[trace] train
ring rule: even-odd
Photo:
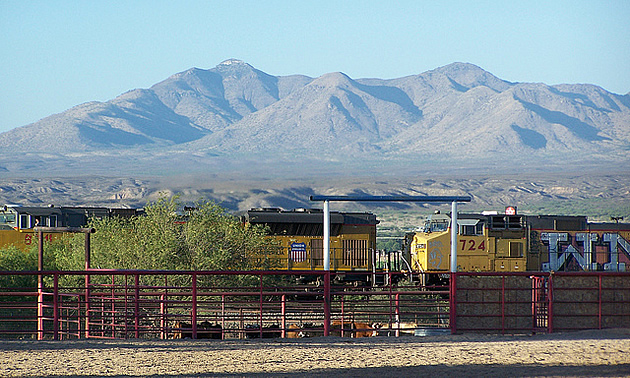
[[[505,212],[457,213],[457,271],[479,272],[570,271],[627,271],[630,267],[630,224],[621,222],[622,218],[615,218],[615,222],[589,222],[586,216],[526,215],[518,214],[513,207],[507,207]],[[378,285],[383,282],[384,272],[399,272],[424,285],[437,284],[445,281],[450,271],[451,215],[437,212],[430,215],[420,227],[406,234],[400,251],[386,253],[377,249],[377,216],[369,212],[330,212],[330,268],[337,280],[349,283]],[[324,270],[323,225],[323,211],[319,209],[305,209],[253,208],[239,216],[243,224],[265,225],[276,246],[269,252],[255,256],[257,260],[265,260],[270,269],[289,270],[303,272]],[[114,209],[91,207],[31,207],[6,205],[0,208],[0,248],[12,244],[24,249],[33,243],[35,237],[32,228],[37,225],[56,227],[83,227],[91,217],[128,216],[142,215],[142,209]],[[48,234],[44,239],[48,242],[59,234]],[[309,275],[302,275],[303,280],[309,280]]]
[[[514,207],[509,206],[504,214],[494,211],[477,214],[458,213],[457,271],[474,272],[573,271],[626,271],[630,266],[630,223],[592,223],[584,216],[518,215]],[[347,282],[377,284],[383,281],[383,273],[390,271],[401,272],[423,285],[434,285],[446,282],[450,271],[451,233],[451,214],[434,213],[417,229],[405,235],[401,251],[391,254],[376,249],[378,219],[371,213],[331,212],[331,271],[335,271],[337,279]],[[318,209],[300,209],[287,211],[275,208],[267,209],[251,209],[242,217],[243,223],[262,224],[268,226],[271,237],[278,241],[279,247],[275,253],[265,257],[276,260],[275,268],[290,270],[323,270],[323,211]]]
[[[458,214],[457,261],[456,271],[473,272],[576,271],[625,271],[630,265],[630,224],[617,222],[613,223],[589,222],[586,216],[518,215],[512,206],[506,213],[490,212],[479,214]],[[411,271],[417,273],[420,281],[425,284],[435,284],[446,281],[446,273],[450,271],[451,237],[450,233],[451,221],[450,216],[439,212],[428,217],[425,223],[417,230],[406,235],[405,254],[411,260]]]
[[[482,272],[517,272],[526,270],[527,252],[527,234],[524,217],[515,215],[483,214],[458,214],[457,224],[458,228],[458,233],[456,250],[457,254],[457,271]],[[412,272],[417,272],[420,280],[423,284],[437,284],[446,280],[445,272],[451,272],[451,219],[449,215],[437,212],[427,218],[424,224],[415,231],[406,235],[405,254],[410,259]]]
[[[270,237],[275,240],[277,246],[272,254],[261,257],[272,260],[268,265],[277,269],[303,271],[324,271],[323,214],[322,209],[306,209],[302,208],[288,211],[277,208],[254,208],[240,217],[243,224],[263,225],[267,227]],[[367,212],[333,212],[330,215],[330,269],[336,273],[336,279],[356,283],[373,281],[377,259],[377,243],[376,238],[378,221],[375,215]],[[302,281],[308,281],[309,275],[302,277]]]

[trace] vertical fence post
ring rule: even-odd
[[[222,294],[221,297],[221,323],[222,331],[221,338],[223,339],[225,328],[226,330],[225,321],[225,307],[226,303],[225,298],[225,294]]]
[[[91,268],[90,245],[90,234],[85,232],[84,252],[85,250],[85,268],[86,272],[85,277],[85,305],[86,317],[85,324],[86,322],[85,334],[85,338],[89,338],[89,315],[90,311],[89,304],[90,288],[89,290],[90,282],[90,276],[87,271]]]
[[[38,292],[37,299],[38,297],[37,316],[37,340],[43,340],[44,336],[44,310],[43,287],[43,276],[41,273],[43,270],[43,244],[44,240],[42,231],[38,231]]]
[[[167,339],[167,326],[168,322],[166,316],[166,301],[167,296],[166,292],[160,295],[160,338],[163,339]]]
[[[135,338],[139,338],[140,336],[140,321],[139,317],[140,317],[139,294],[139,288],[140,282],[139,277],[139,273],[135,273],[135,291],[134,300],[135,304],[134,308],[135,316],[134,314],[135,320],[134,318],[135,334]]]
[[[85,320],[84,324],[85,324],[84,336],[86,339],[90,337],[90,274],[86,271],[84,283],[85,285],[85,292],[84,296],[85,296],[84,302],[85,314]]]
[[[323,227],[323,238],[324,270],[329,272],[330,268],[330,212],[329,201],[324,201]]]
[[[329,336],[330,327],[331,321],[331,274],[330,270],[324,271],[324,332],[324,336]]]
[[[395,321],[398,323],[396,327],[396,337],[400,336],[399,335],[400,324],[399,323],[393,316],[394,310],[393,297],[392,299],[393,294],[392,290],[393,290],[391,282],[391,280],[388,285],[388,289],[389,309],[389,327],[388,327],[391,331],[392,325]]]
[[[451,249],[450,262],[451,272],[457,272],[458,268],[457,261],[457,246],[458,248],[457,241],[458,230],[457,207],[457,201],[453,201],[451,208],[452,208],[451,213]]]
[[[167,307],[168,289],[168,275],[164,275],[164,292],[160,298],[160,327],[161,339],[168,339],[168,317],[167,313],[168,313]]]
[[[396,293],[395,296],[395,318],[396,322],[400,323],[400,293]]]
[[[539,322],[540,293],[540,284],[537,276],[533,275],[529,277],[532,281],[532,291],[531,295],[532,309],[532,331],[535,332],[540,327]]]
[[[53,298],[53,340],[59,340],[59,296],[58,275],[56,272],[53,276],[54,285]]]
[[[192,311],[191,317],[192,325],[192,338],[197,340],[197,276],[196,272],[192,272]]]
[[[111,276],[111,288],[110,293],[111,297],[110,304],[110,309],[111,313],[110,320],[110,325],[112,332],[112,336],[115,337],[117,327],[116,326],[116,318],[118,314],[116,306],[116,300],[117,296],[116,287],[116,281],[115,279],[116,277],[113,273]]]
[[[261,340],[263,337],[263,275],[261,272],[259,283],[260,287],[259,304],[259,334]]]
[[[549,333],[553,333],[553,305],[554,301],[553,286],[553,272],[550,272],[548,277],[548,303],[547,332]]]
[[[449,325],[451,329],[451,334],[455,334],[457,330],[456,324],[457,312],[456,306],[457,304],[456,298],[457,292],[457,272],[451,272],[450,274],[449,303],[450,301],[449,318]]]
[[[395,335],[398,337],[400,336],[400,326],[401,328],[400,319],[400,298],[399,293],[395,293],[395,314],[394,318],[397,324],[397,327]],[[391,284],[390,287],[391,289]]]

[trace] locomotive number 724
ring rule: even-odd
[[[477,240],[471,239],[460,239],[459,242],[461,245],[461,250],[464,251],[468,250],[469,251],[481,250],[485,250],[485,240],[475,241]]]

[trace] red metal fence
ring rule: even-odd
[[[450,287],[420,287],[411,277],[388,273],[377,280],[388,284],[376,287],[351,287],[337,282],[333,273],[317,271],[228,272],[89,270],[72,272],[49,271],[41,272],[0,272],[0,279],[4,284],[0,291],[0,338],[30,337],[40,339],[106,338],[216,338],[220,339],[330,335],[356,337],[377,335],[398,336],[406,334],[424,335],[436,331],[511,333],[549,332],[630,326],[630,273],[453,273]],[[300,283],[298,277],[311,276],[312,283]]]
[[[521,272],[519,273],[457,273],[452,277],[451,328],[453,332],[465,332],[476,331],[510,333],[535,332],[550,332],[609,328],[630,326],[630,272],[559,272],[543,273]]]
[[[335,276],[328,272],[266,272],[260,271],[240,272],[125,271],[109,270],[91,270],[72,272],[0,272],[0,277],[43,277],[41,290],[22,287],[0,289],[0,337],[18,337],[29,336],[40,339],[97,338],[219,338],[294,337],[298,335],[333,335],[359,337],[377,334],[399,335],[404,332],[413,333],[419,327],[441,327],[448,331],[448,293],[447,289],[425,290],[390,273],[379,279],[383,282],[400,281],[395,285],[386,285],[374,288],[352,287],[336,282]],[[310,275],[312,283],[299,283],[297,278]]]

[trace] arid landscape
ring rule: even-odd
[[[474,377],[480,376],[553,377],[630,377],[630,329],[609,329],[545,335],[481,335],[471,334],[419,337],[345,339],[337,337],[264,341],[218,341],[198,340],[138,341],[134,340],[104,341],[0,341],[0,375],[7,377],[46,376],[118,376],[137,377],[144,376],[167,377],[183,376],[206,377],[321,377],[339,376],[350,377],[378,376],[382,377],[441,376]]]
[[[593,220],[610,221],[610,216],[630,217],[630,172],[601,172],[579,173],[479,174],[438,175],[417,173],[406,176],[381,174],[370,177],[333,175],[299,179],[277,178],[238,174],[209,174],[161,176],[145,176],[141,178],[123,178],[103,176],[91,176],[40,178],[3,178],[0,182],[0,204],[77,206],[140,207],[162,195],[179,195],[181,201],[190,203],[202,199],[215,201],[232,213],[258,207],[268,207],[289,209],[321,207],[321,203],[309,202],[309,197],[314,194],[329,195],[471,195],[474,201],[461,207],[461,211],[503,210],[508,205],[517,206],[522,214],[586,215]],[[348,203],[335,203],[335,210],[358,210],[375,212],[383,221],[394,221],[403,226],[415,226],[404,223],[447,206],[398,204]]]

